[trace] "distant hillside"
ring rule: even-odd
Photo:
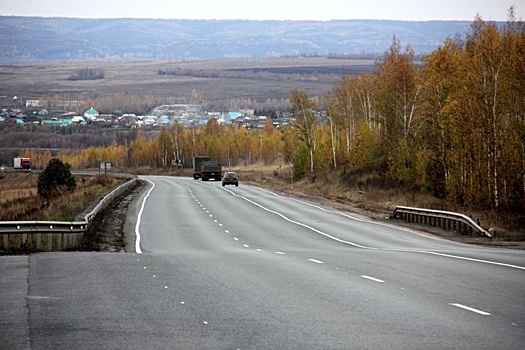
[[[228,58],[253,58],[307,55],[381,54],[389,48],[394,34],[400,40],[402,45],[409,45],[419,54],[429,53],[437,48],[448,37],[463,36],[468,32],[471,23],[467,21],[434,21],[420,22],[373,20],[295,21],[211,20],[114,19],[43,18],[39,17],[10,17],[0,16],[0,64],[19,64],[67,61],[106,60],[181,59],[199,58],[203,59]]]

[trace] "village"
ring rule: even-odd
[[[289,112],[282,112],[274,116],[256,115],[254,109],[244,109],[237,111],[222,112],[214,111],[203,111],[202,105],[188,104],[178,104],[162,105],[152,109],[147,115],[137,115],[133,113],[104,114],[91,107],[79,113],[75,112],[53,109],[48,108],[45,98],[37,98],[27,98],[23,104],[17,101],[18,105],[2,108],[0,112],[0,125],[39,125],[70,126],[125,128],[134,128],[159,129],[170,126],[175,123],[191,128],[198,128],[206,125],[209,120],[213,118],[221,125],[232,125],[243,126],[248,130],[262,129],[267,123],[267,119],[272,118],[272,123],[275,129],[290,124],[291,117]]]

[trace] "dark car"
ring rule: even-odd
[[[233,185],[238,186],[238,180],[239,178],[236,172],[225,172],[222,178],[222,186],[229,185]]]

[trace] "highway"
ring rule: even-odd
[[[442,240],[423,233],[373,221],[363,217],[242,183],[237,187],[179,177],[142,177],[149,185],[130,205],[126,227],[133,242],[130,253],[46,253],[14,257],[0,257],[0,266],[4,272],[0,285],[0,343],[14,349],[355,349],[520,349],[525,347],[525,251],[477,247]]]

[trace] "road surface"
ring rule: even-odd
[[[186,177],[143,177],[149,185],[129,208],[127,228],[133,235],[133,253],[45,253],[28,256],[0,258],[3,274],[0,286],[0,342],[14,349],[358,349],[518,349],[525,347],[525,251],[476,247],[446,241],[414,231],[374,222],[362,217],[263,189],[244,185],[222,187],[219,181],[201,182]]]

